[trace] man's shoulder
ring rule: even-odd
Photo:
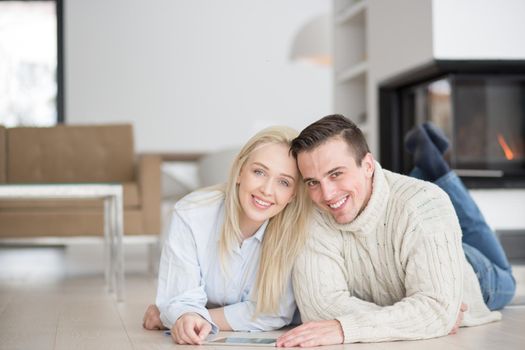
[[[413,206],[417,207],[422,203],[436,201],[449,201],[449,199],[445,192],[434,183],[418,179],[405,175],[388,171],[385,170],[385,176],[390,188],[390,198],[394,201],[407,206]]]
[[[391,212],[400,215],[406,215],[410,223],[410,226],[417,225],[421,227],[425,227],[427,231],[432,232],[442,230],[450,230],[452,227],[457,228],[457,217],[454,209],[449,197],[443,190],[433,183],[421,180],[407,176],[390,172],[387,176],[391,185],[390,207],[397,209]]]

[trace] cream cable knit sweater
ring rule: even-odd
[[[335,222],[330,214],[316,210],[307,245],[295,264],[293,275],[294,291],[303,321],[337,319],[343,328],[345,343],[424,339],[447,335],[455,323],[462,301],[469,305],[461,326],[473,326],[502,319],[499,312],[490,312],[484,303],[477,278],[472,268],[465,258],[461,242],[461,230],[452,205],[446,193],[433,184],[384,170],[377,163],[373,181],[373,193],[365,210],[351,223],[342,225]]]

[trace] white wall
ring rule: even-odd
[[[64,0],[65,13],[66,107],[68,123],[121,122],[125,121],[134,123],[137,150],[142,151],[208,151],[243,143],[257,130],[270,124],[286,124],[300,129],[318,118],[331,112],[331,72],[329,68],[311,67],[289,61],[289,49],[296,32],[308,19],[331,10],[331,2],[327,0],[230,0],[214,1],[192,0]]]
[[[525,23],[524,19],[525,13],[525,1],[521,0],[433,0],[432,4],[433,20],[433,45],[434,57],[446,59],[525,59]]]
[[[470,190],[470,192],[484,215],[487,222],[494,228],[500,230],[512,230],[525,229],[525,197],[525,189],[506,190],[501,189]]]
[[[387,79],[429,62],[433,59],[525,59],[525,47],[524,43],[525,33],[525,0],[399,0],[395,1],[369,0],[369,36],[368,40],[371,70],[377,82]]]
[[[374,84],[413,68],[429,62],[433,59],[432,34],[432,0],[398,0],[394,1],[374,0],[369,0],[368,21],[368,44],[370,71],[374,77]]]

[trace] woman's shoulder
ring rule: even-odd
[[[197,190],[188,194],[178,201],[175,205],[175,210],[180,211],[186,212],[191,211],[196,211],[217,208],[221,206],[224,202],[224,192],[221,187],[216,187],[205,188]]]
[[[208,238],[209,232],[220,226],[224,216],[224,193],[219,189],[202,189],[188,194],[176,203],[174,209],[174,220],[182,223],[193,231],[197,235],[203,235]]]

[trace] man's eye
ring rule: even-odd
[[[330,177],[335,178],[339,176],[340,174],[341,176],[341,172],[335,172],[331,174],[330,173]]]
[[[313,187],[319,183],[316,181],[311,180],[313,181],[309,181],[305,184],[309,187]]]

